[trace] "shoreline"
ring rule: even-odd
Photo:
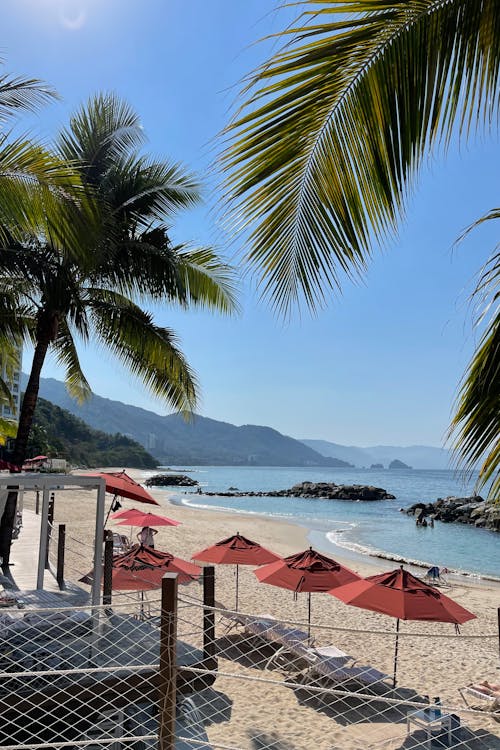
[[[332,530],[327,531],[318,524],[314,525],[306,523],[306,519],[296,519],[272,516],[263,512],[238,510],[221,506],[211,507],[206,505],[201,506],[184,501],[178,490],[169,490],[161,488],[162,495],[170,505],[199,513],[208,512],[212,514],[218,514],[250,519],[256,518],[268,521],[272,524],[291,529],[300,528],[304,534],[306,546],[315,546],[322,552],[330,555],[334,554],[340,563],[348,566],[353,564],[362,565],[370,568],[370,574],[380,569],[380,562],[403,564],[415,570],[416,574],[423,570],[432,567],[432,563],[414,559],[397,554],[376,549],[370,550],[366,548],[358,549],[338,543],[328,537]],[[476,586],[487,585],[500,588],[500,577],[468,571],[448,568],[448,577],[456,584]],[[387,565],[387,570],[391,569],[393,565]],[[338,555],[335,550],[339,551]]]

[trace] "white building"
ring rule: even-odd
[[[6,404],[0,405],[0,417],[7,419],[17,419],[19,414],[21,391],[21,384],[22,346],[19,346],[16,351],[16,358],[17,362],[14,368],[8,371],[4,362],[2,364],[2,358],[0,353],[0,371],[2,379],[7,383],[14,401],[14,410],[10,405]]]

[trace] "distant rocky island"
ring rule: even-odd
[[[306,481],[287,489],[271,491],[250,491],[204,492],[203,494],[210,496],[239,497],[297,497],[309,499],[332,499],[352,501],[376,501],[396,498],[382,488],[366,485],[338,485],[334,483],[319,482],[315,483]]]
[[[391,469],[412,469],[412,467],[406,464],[403,461],[396,459],[392,461],[391,461],[388,468]]]
[[[438,521],[446,523],[452,522],[465,524],[500,532],[500,505],[492,501],[484,500],[481,496],[459,497],[450,496],[445,498],[439,498],[433,503],[418,502],[406,509],[407,514],[423,517],[431,517]]]

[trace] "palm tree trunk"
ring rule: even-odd
[[[35,349],[30,376],[23,399],[19,417],[19,424],[12,461],[16,465],[21,466],[26,457],[27,446],[38,396],[40,375],[51,339],[51,332],[49,326],[45,331],[39,331],[40,335]],[[10,558],[10,551],[15,520],[17,501],[17,491],[9,491],[4,511],[0,523],[0,554],[3,569],[7,574]]]

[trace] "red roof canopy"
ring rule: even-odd
[[[298,592],[323,592],[344,584],[359,580],[359,576],[355,572],[311,548],[302,552],[279,560],[254,571],[259,581]]]
[[[393,571],[367,577],[334,589],[329,593],[347,604],[392,616],[404,620],[433,621],[461,624],[475,618],[476,616],[451,599],[413,575],[401,567]]]
[[[264,548],[256,542],[250,540],[237,533],[237,534],[220,541],[214,545],[192,555],[192,559],[219,564],[252,565],[262,565],[273,562],[280,559],[276,554]]]

